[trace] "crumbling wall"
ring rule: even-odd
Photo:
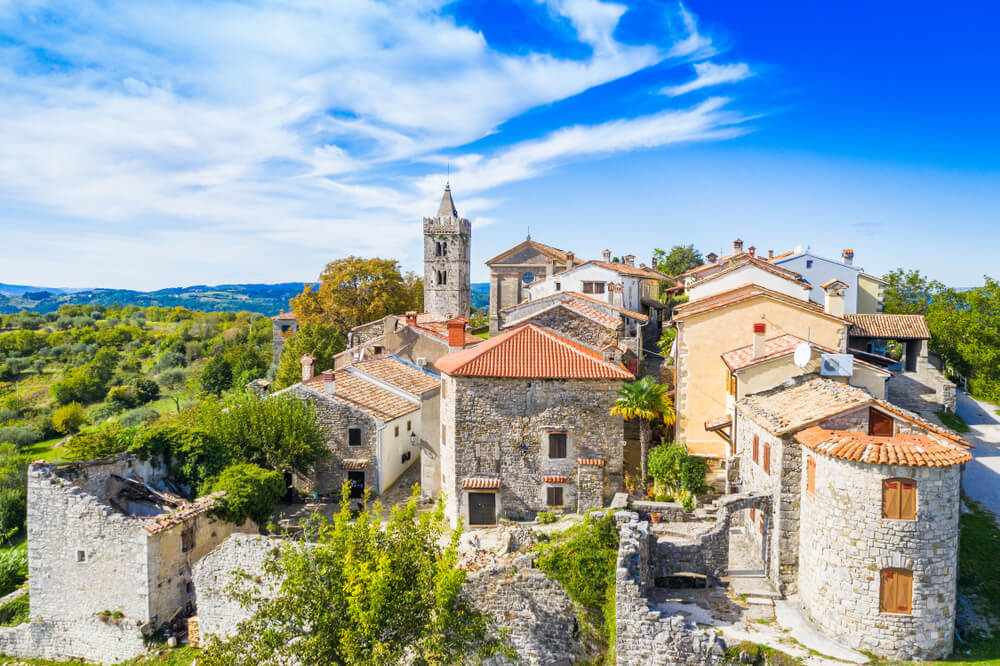
[[[99,617],[91,615],[69,620],[52,620],[35,617],[29,622],[13,627],[0,627],[0,653],[11,657],[54,660],[84,659],[100,663],[116,663],[136,657],[146,651],[139,622],[130,618]]]
[[[616,663],[622,666],[709,666],[721,663],[726,646],[714,632],[696,628],[681,616],[671,616],[650,606],[647,595],[651,581],[649,523],[639,520],[637,513],[619,512],[615,516],[620,528],[620,541],[616,573]]]

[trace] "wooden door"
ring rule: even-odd
[[[473,526],[478,525],[492,525],[496,524],[496,497],[495,493],[470,493],[468,494],[469,502],[469,524]]]

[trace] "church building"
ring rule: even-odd
[[[451,194],[450,187],[447,183],[436,217],[423,219],[424,243],[424,311],[442,320],[458,317],[468,319],[470,315],[471,286],[470,281],[471,266],[470,262],[471,224],[469,220],[459,216]]]

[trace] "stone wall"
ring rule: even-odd
[[[670,616],[651,607],[648,600],[648,593],[651,583],[648,523],[639,521],[636,513],[618,512],[615,516],[620,528],[620,542],[616,570],[616,633],[615,644],[617,663],[621,666],[704,666],[722,663],[725,645],[713,631],[696,628],[687,622],[683,616]]]
[[[584,316],[574,312],[564,307],[554,307],[527,319],[522,318],[522,313],[518,311],[519,321],[528,321],[564,336],[578,343],[598,351],[610,344],[617,344],[620,331],[608,328]],[[550,301],[546,306],[552,306]]]
[[[867,465],[808,451],[804,454],[815,461],[815,495],[809,493],[802,481],[802,524],[798,594],[807,613],[827,633],[852,648],[866,650],[886,659],[942,659],[952,652],[959,530],[960,470],[958,466],[938,468]],[[881,569],[901,568],[913,571],[913,598],[912,615],[879,612]],[[917,521],[882,519],[882,480],[897,477],[915,479],[917,486]]]
[[[574,510],[578,505],[578,483],[594,478],[586,471],[578,479],[578,458],[604,460],[600,504],[607,505],[622,485],[623,462],[622,458],[623,424],[621,417],[609,415],[621,384],[619,380],[561,380],[473,378],[445,376],[440,418],[446,438],[442,443],[443,490],[448,495],[448,516],[454,523],[460,515],[468,525],[467,500],[462,488],[463,478],[486,477],[501,480],[497,495],[498,514],[508,517],[534,517],[539,510],[548,510],[546,492],[548,484],[563,487],[563,506]],[[549,459],[548,432],[567,432],[566,458]],[[545,483],[543,477],[565,477],[565,482]],[[596,498],[584,498],[584,506],[596,504]]]
[[[470,314],[471,280],[470,246],[471,242],[471,222],[466,219],[449,216],[423,219],[424,246],[424,311],[443,317],[461,317],[468,318]],[[446,256],[436,256],[437,242],[447,243]],[[447,271],[447,284],[438,285],[437,274],[438,270]]]
[[[31,621],[14,627],[0,627],[0,654],[16,658],[58,660],[84,659],[100,663],[116,663],[134,658],[146,651],[141,630],[142,626],[134,619],[125,618],[118,620],[108,617],[106,622],[93,615],[66,620],[45,619],[33,615]]]

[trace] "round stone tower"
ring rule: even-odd
[[[460,218],[451,195],[450,187],[447,183],[436,217],[423,219],[425,253],[424,257],[424,311],[438,316],[442,319],[456,317],[469,318],[471,290],[470,277],[471,268],[470,259],[471,224],[468,219]]]
[[[812,427],[795,435],[803,447],[798,580],[798,594],[803,608],[822,631],[855,649],[865,650],[887,659],[941,659],[951,654],[955,619],[961,464],[972,458],[964,448],[923,435],[897,434],[891,437],[874,437],[864,433]]]

